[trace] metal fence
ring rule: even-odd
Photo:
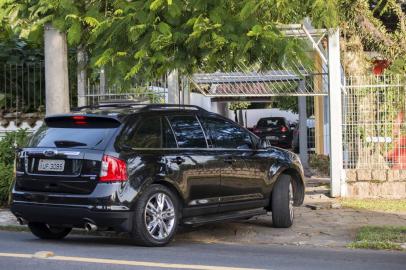
[[[0,109],[4,112],[24,112],[43,111],[45,103],[45,87],[44,66],[44,62],[37,62],[33,63],[20,63],[14,64],[0,63]]]
[[[387,169],[406,169],[406,120],[405,116],[406,108],[406,75],[401,75],[387,76],[378,76],[348,77],[343,88],[343,116],[344,168]]]
[[[167,102],[168,92],[167,77],[165,76],[157,80],[149,81],[138,80],[134,79],[130,84],[125,86],[115,85],[102,86],[103,84],[98,83],[94,84],[88,83],[85,95],[83,96],[78,96],[78,99],[83,97],[85,105],[97,104],[103,102],[126,100],[132,100],[136,102],[147,103],[163,103]],[[73,100],[72,104],[74,104]]]

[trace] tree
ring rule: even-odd
[[[344,33],[343,43],[344,53],[344,64],[346,68],[347,74],[356,75],[364,74],[369,66],[364,52],[367,51],[378,53],[381,58],[386,59],[391,63],[390,68],[392,72],[399,73],[406,73],[406,3],[398,0],[339,0],[339,5],[340,27]]]
[[[110,66],[110,76],[122,81],[123,77],[129,80],[136,76],[155,78],[171,70],[177,69],[183,74],[195,72],[196,70],[213,71],[220,69],[233,70],[239,62],[243,62],[248,65],[261,61],[263,70],[276,63],[280,64],[290,58],[305,57],[302,43],[299,39],[287,38],[278,30],[278,24],[297,23],[309,16],[316,26],[331,27],[337,24],[336,0],[252,0],[234,1],[226,0],[210,1],[188,0],[106,0],[102,1],[90,0],[79,1],[59,0],[0,0],[0,8],[3,8],[15,27],[21,35],[38,40],[42,33],[44,24],[50,22],[58,29],[67,32],[68,41],[71,46],[85,46],[91,57],[90,66],[95,67]]]
[[[259,0],[231,1],[227,0],[209,1],[187,0],[138,0],[130,1],[120,0],[113,3],[111,15],[94,28],[94,39],[104,41],[99,43],[100,56],[95,56],[95,62],[97,66],[111,65],[120,73],[125,73],[127,79],[137,76],[145,76],[158,77],[169,70],[177,69],[183,74],[189,74],[199,70],[212,72],[220,69],[227,70],[232,70],[241,62],[250,65],[261,60],[263,70],[275,64],[281,64],[286,58],[304,57],[303,45],[299,39],[287,38],[278,30],[278,25],[282,24],[299,22],[306,16],[312,17],[316,25],[333,26],[336,22],[335,1]]]

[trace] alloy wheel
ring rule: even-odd
[[[148,232],[154,239],[159,240],[163,240],[169,236],[170,236],[174,229],[175,221],[175,210],[174,205],[171,199],[167,194],[163,193],[156,193],[149,199],[145,207],[144,216],[146,228]]]

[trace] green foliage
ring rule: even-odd
[[[156,78],[173,69],[177,69],[184,74],[189,74],[199,70],[207,71],[232,70],[242,61],[247,66],[258,62],[261,58],[262,69],[286,62],[287,59],[304,56],[304,47],[300,40],[284,37],[277,26],[282,24],[299,23],[308,15],[317,26],[329,27],[337,25],[336,0],[311,0],[307,1],[295,0],[255,0],[233,1],[226,0],[212,1],[188,0],[116,0],[95,1],[41,0],[26,1],[20,0],[0,0],[0,6],[11,20],[11,23],[21,36],[38,39],[45,23],[51,23],[60,30],[67,32],[67,38],[70,45],[85,45],[92,57],[90,65],[94,67],[105,67],[110,70],[110,75],[114,78],[131,80],[134,76],[152,78]]]
[[[0,204],[7,204],[9,201],[10,192],[14,178],[14,165],[16,149],[23,146],[27,143],[28,139],[28,132],[24,129],[20,129],[19,131],[7,133],[5,137],[0,140]]]
[[[356,237],[356,241],[349,244],[348,247],[353,248],[381,249],[396,250],[402,250],[400,245],[406,242],[406,227],[404,226],[397,227],[393,226],[365,226],[358,230]]]
[[[12,165],[7,165],[3,163],[0,163],[0,172],[1,177],[0,184],[0,205],[8,204],[9,200],[10,193],[14,178],[14,166]]]
[[[364,210],[370,211],[387,212],[406,212],[406,200],[404,199],[354,199],[346,198],[341,200],[342,205],[345,207]]]
[[[339,18],[340,26],[343,31],[346,38],[349,39],[354,36],[358,36],[361,39],[363,48],[359,48],[367,51],[372,51],[378,53],[380,58],[389,60],[392,64],[389,69],[389,73],[406,73],[406,4],[396,0],[338,0]]]
[[[243,110],[247,109],[250,105],[252,103],[248,102],[239,101],[237,102],[231,102],[229,105],[229,110],[234,110],[232,111],[239,110]]]
[[[330,9],[332,7],[321,1],[309,1],[304,4],[300,1],[271,1],[267,0],[255,1],[250,0],[242,1],[214,1],[216,2],[174,0],[169,3],[163,0],[147,1],[130,1],[114,1],[113,10],[105,22],[95,28],[94,32],[98,39],[105,40],[98,49],[103,51],[95,60],[96,65],[106,65],[106,59],[113,66],[120,62],[120,69],[125,71],[127,80],[136,75],[141,76],[159,77],[168,70],[178,69],[183,74],[189,74],[198,70],[202,71],[232,70],[241,62],[247,65],[251,65],[261,60],[262,64],[260,68],[265,69],[273,64],[282,64],[285,60],[297,56],[304,48],[299,40],[285,38],[278,28],[278,24],[297,22],[301,21],[305,16],[312,16],[314,11]],[[330,26],[334,21],[327,21],[320,18],[316,22]],[[118,52],[127,52],[119,55]],[[334,13],[334,9],[329,10]]]
[[[323,175],[328,176],[330,173],[330,161],[329,156],[323,155],[311,154],[309,157],[309,163],[310,167],[317,170],[317,171]]]

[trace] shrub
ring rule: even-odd
[[[316,169],[319,173],[325,176],[328,176],[330,172],[330,161],[328,156],[324,155],[311,154],[309,157],[309,163],[312,169]]]
[[[0,205],[4,205],[9,203],[10,199],[10,193],[14,179],[14,166],[15,156],[17,148],[22,147],[27,143],[28,139],[28,132],[24,129],[20,129],[20,130],[13,132],[6,133],[6,136],[0,140]]]

